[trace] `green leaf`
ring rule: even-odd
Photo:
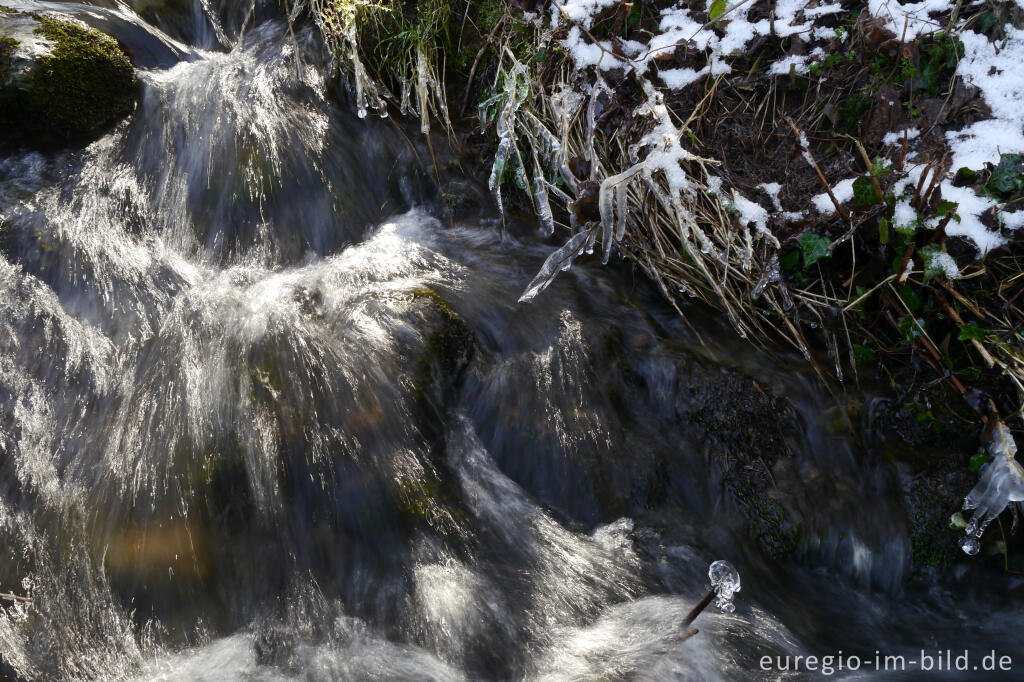
[[[808,232],[800,236],[797,240],[800,249],[803,256],[803,263],[805,268],[812,266],[821,259],[829,257],[831,254],[828,248],[830,243],[828,239],[814,233]]]
[[[938,264],[938,258],[943,252],[941,248],[938,244],[927,244],[918,251],[924,263],[924,280],[928,281],[938,275],[946,276],[946,270]]]
[[[877,354],[875,350],[861,345],[854,344],[853,349],[855,362],[858,366],[869,365],[874,363],[877,357]]]
[[[946,201],[940,203],[935,212],[935,217],[944,217],[959,206],[957,203]]]
[[[959,333],[957,337],[959,341],[979,340],[984,340],[989,333],[989,330],[972,323],[959,324]]]
[[[853,305],[852,309],[858,312],[862,318],[867,316],[864,309],[866,303],[870,297],[864,297],[868,292],[868,288],[858,285],[856,285],[853,294],[848,301],[848,304],[852,304],[857,301],[856,305]]]
[[[924,320],[919,318],[914,319],[911,315],[907,315],[899,320],[898,327],[905,343],[912,343],[912,341],[922,335],[924,326]]]
[[[800,250],[795,249],[786,253],[780,257],[779,262],[780,266],[785,270],[790,271],[796,269],[799,264]]]
[[[888,161],[882,158],[876,158],[872,164],[871,175],[875,177],[881,177],[891,172],[891,166]]]
[[[1024,188],[1024,174],[1022,174],[1022,157],[1017,154],[1005,154],[1000,157],[1000,163],[993,171],[989,181],[985,184],[986,189],[995,194],[1011,194]]]
[[[970,367],[956,372],[956,374],[966,380],[967,382],[972,383],[979,381],[982,375],[980,368]]]
[[[879,221],[878,226],[879,240],[882,245],[888,244],[890,236],[889,229],[889,219],[882,217]]]
[[[940,72],[940,68],[935,64],[930,62],[922,67],[918,88],[920,90],[927,90],[930,94],[935,95],[937,91]]]
[[[876,204],[878,200],[872,180],[866,176],[861,176],[854,180],[853,186],[855,207],[859,209],[866,209]]]
[[[922,302],[920,297],[909,284],[901,287],[898,291],[899,296],[910,311],[910,312],[915,313],[921,308]]]
[[[974,184],[977,181],[979,174],[978,172],[966,167],[962,167],[955,172],[954,183],[957,186],[965,186]]]
[[[897,255],[892,262],[892,273],[899,275],[902,271],[903,259],[903,255]]]
[[[709,20],[713,22],[717,20],[725,11],[727,7],[725,0],[714,0],[710,6],[709,11]]]
[[[972,472],[976,472],[985,464],[991,461],[991,457],[983,452],[979,452],[971,456],[969,463],[969,470]]]

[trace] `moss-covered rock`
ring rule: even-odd
[[[434,289],[416,289],[410,293],[415,304],[412,312],[421,318],[421,326],[425,332],[425,342],[419,362],[416,390],[418,398],[425,398],[432,387],[444,391],[455,381],[472,356],[474,348],[474,339],[472,331],[468,325]]]
[[[0,13],[0,125],[10,142],[43,145],[60,144],[95,134],[130,112],[133,106],[136,81],[132,64],[115,40],[108,35],[67,18],[29,13],[7,11]]]

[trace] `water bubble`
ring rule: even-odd
[[[729,562],[722,560],[717,560],[710,565],[708,575],[716,595],[716,606],[723,611],[729,613],[734,611],[735,607],[732,601],[734,593],[740,591],[741,587],[740,577],[737,571]]]

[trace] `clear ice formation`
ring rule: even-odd
[[[993,460],[983,466],[979,482],[965,498],[963,510],[975,510],[965,528],[965,537],[961,540],[960,545],[964,552],[970,555],[978,554],[981,546],[980,539],[986,528],[1007,506],[1024,500],[1024,470],[1015,458],[1017,450],[1013,436],[1003,422],[997,420],[992,428],[992,434],[988,444],[988,451]]]
[[[735,609],[733,595],[741,589],[741,583],[739,574],[731,564],[724,560],[718,560],[710,564],[708,574],[712,587],[716,594],[716,606],[723,611],[731,614]]]

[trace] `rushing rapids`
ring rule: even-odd
[[[765,656],[895,653],[955,647],[1024,655],[1020,615],[996,596],[1021,588],[1018,582],[905,588],[910,549],[893,482],[880,458],[822,424],[828,402],[798,370],[772,368],[712,319],[700,321],[702,340],[660,302],[656,290],[615,269],[579,266],[527,306],[515,302],[552,247],[524,227],[505,235],[492,215],[451,225],[437,219],[430,177],[395,124],[357,117],[327,83],[328,64],[312,27],[290,26],[270,9],[196,2],[132,3],[145,18],[123,4],[11,3],[68,12],[112,34],[130,49],[142,88],[136,113],[86,149],[46,153],[9,149],[0,160],[0,590],[27,599],[0,600],[0,672],[13,679],[345,679],[416,680],[747,679],[779,675],[760,667]],[[767,476],[789,474],[773,493],[804,516],[797,557],[776,562],[747,534],[747,519],[722,490],[731,483],[714,427],[774,441],[792,453]],[[727,556],[744,577],[735,613],[704,612],[698,635],[685,639],[684,617],[708,588],[707,565]],[[771,435],[743,422],[734,391],[756,381],[785,396]]]

